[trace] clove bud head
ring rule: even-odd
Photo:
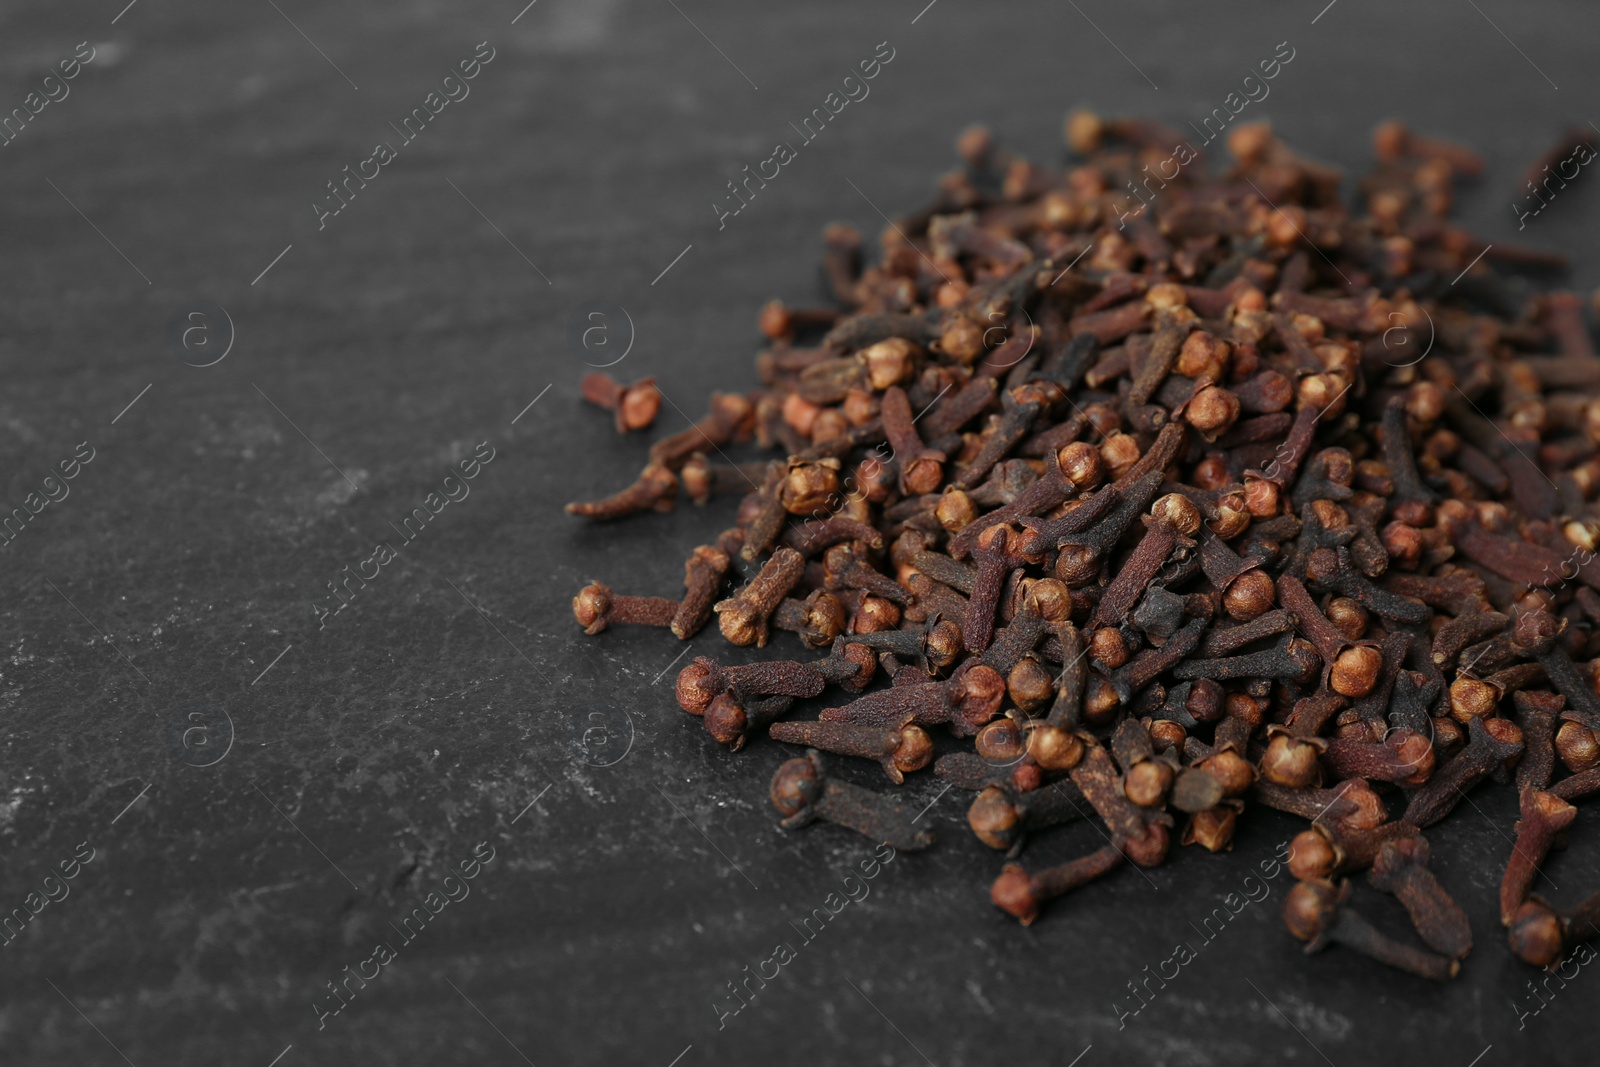
[[[989,723],[980,729],[974,739],[975,748],[979,756],[993,761],[1009,761],[1023,756],[1025,749],[1025,739],[1022,726],[1012,718],[1004,718]]]
[[[990,848],[1003,851],[1011,848],[1015,843],[1020,832],[1020,817],[1013,802],[1004,790],[997,786],[991,785],[979,793],[969,808],[967,816],[969,826],[981,842]]]
[[[1057,726],[1043,724],[1034,727],[1028,734],[1027,752],[1042,769],[1053,771],[1070,770],[1080,762],[1084,753],[1083,739],[1071,731]]]
[[[1177,775],[1171,797],[1171,805],[1178,810],[1193,814],[1210,809],[1222,801],[1225,787],[1217,776],[1201,768],[1191,767],[1184,769]]]
[[[1243,795],[1255,781],[1255,772],[1250,763],[1230,747],[1205,758],[1198,766],[1216,778],[1222,788],[1224,796],[1233,797]]]
[[[1257,569],[1251,569],[1240,575],[1228,585],[1223,597],[1223,607],[1230,617],[1242,622],[1251,621],[1271,610],[1276,598],[1276,587],[1272,577]]]
[[[899,743],[891,757],[896,768],[903,773],[910,773],[924,768],[932,762],[934,753],[933,744],[929,735],[920,727],[913,724],[905,727],[901,730]]]
[[[1560,919],[1542,900],[1530,899],[1522,904],[1515,913],[1509,926],[1508,940],[1512,952],[1525,962],[1538,967],[1547,967],[1561,960],[1565,950],[1565,933]]]
[[[611,600],[611,589],[601,582],[590,582],[573,599],[572,604],[575,618],[586,634],[592,636],[598,634],[606,629]]]
[[[1451,684],[1449,690],[1450,713],[1455,719],[1464,724],[1472,719],[1494,715],[1501,695],[1494,687],[1488,683],[1467,675],[1462,675]]]
[[[1344,650],[1337,656],[1330,670],[1330,686],[1335,692],[1348,697],[1365,697],[1376,687],[1383,664],[1382,653],[1376,648],[1366,645],[1359,645]]]
[[[1182,844],[1197,844],[1211,852],[1217,852],[1231,849],[1237,825],[1240,802],[1234,800],[1194,814],[1184,832]]]
[[[1199,510],[1186,496],[1179,493],[1170,493],[1156,500],[1151,509],[1152,516],[1159,522],[1172,527],[1180,534],[1186,537],[1193,537],[1198,531],[1203,520]]]
[[[1559,620],[1548,611],[1543,609],[1524,612],[1518,616],[1513,630],[1513,646],[1531,655],[1540,656],[1549,652],[1565,628],[1565,620]]]
[[[1149,759],[1141,762],[1130,769],[1125,777],[1124,793],[1131,802],[1143,807],[1156,807],[1163,804],[1174,779],[1174,769],[1163,760]]]
[[[681,708],[690,715],[703,716],[711,702],[720,692],[721,669],[709,657],[698,657],[681,670],[676,683],[675,694]]]
[[[1288,864],[1291,875],[1301,881],[1327,880],[1341,861],[1340,851],[1324,833],[1314,828],[1303,831],[1295,836],[1291,842]]]
[[[1104,465],[1099,451],[1092,445],[1082,441],[1069,443],[1057,452],[1057,461],[1062,472],[1072,484],[1082,490],[1091,489],[1100,484],[1104,476]]]
[[[1331,925],[1341,903],[1349,896],[1349,883],[1337,888],[1329,880],[1299,881],[1290,891],[1285,900],[1283,914],[1286,927],[1294,938],[1308,943],[1308,951],[1312,951],[1317,941]]]
[[[775,808],[786,818],[793,816],[811,805],[821,794],[824,784],[818,774],[816,764],[806,757],[798,757],[787,761],[778,768],[770,784],[769,797]]]
[[[703,719],[705,728],[712,738],[722,744],[732,746],[736,750],[743,747],[743,742],[749,723],[747,713],[736,695],[730,691],[724,691],[716,696],[705,709]]]
[[[1282,730],[1269,730],[1271,738],[1260,761],[1260,776],[1269,782],[1296,788],[1320,784],[1321,768],[1318,758],[1326,744],[1318,739],[1301,738]]]
[[[1029,925],[1038,917],[1041,903],[1034,892],[1031,877],[1020,864],[1007,863],[991,888],[991,901],[1003,911],[1017,919],[1024,925]]]
[[[953,725],[958,735],[971,735],[995,717],[1006,694],[1006,680],[992,668],[980,664],[971,668],[961,678],[952,694],[954,704]]]
[[[1582,772],[1600,764],[1600,746],[1593,731],[1581,723],[1568,721],[1562,724],[1556,734],[1554,742],[1555,751],[1562,762],[1571,772]]]
[[[1116,838],[1116,845],[1128,860],[1138,866],[1148,868],[1159,866],[1166,858],[1171,841],[1171,832],[1166,822],[1152,820],[1146,824],[1146,832],[1143,838],[1137,839],[1122,837]]]

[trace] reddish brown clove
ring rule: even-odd
[[[1421,837],[1419,831],[1408,823],[1397,821],[1382,824],[1363,830],[1334,831],[1325,823],[1314,823],[1311,828],[1298,834],[1291,842],[1289,868],[1292,875],[1302,881],[1331,879],[1336,875],[1353,873],[1371,867],[1380,848],[1386,843],[1403,838]]]
[[[714,610],[719,617],[719,626],[724,636],[733,644],[765,646],[769,633],[769,618],[783,598],[799,579],[804,569],[804,559],[792,549],[780,548],[766,563],[756,577],[733,597],[715,604]]]
[[[980,841],[989,847],[1016,856],[1027,836],[1040,830],[1084,818],[1090,809],[1080,792],[1069,783],[1057,782],[1040,789],[1014,795],[1000,786],[991,785],[977,795],[967,813],[968,824]]]
[[[585,633],[592,636],[603,632],[612,623],[635,624],[666,627],[670,626],[680,607],[679,602],[659,597],[615,596],[609,587],[599,582],[590,582],[572,601],[575,617]]]
[[[685,566],[685,595],[679,603],[670,623],[673,634],[681,640],[689,640],[710,620],[716,600],[721,591],[733,561],[728,553],[715,546],[703,545],[696,548]]]
[[[1367,879],[1373,887],[1396,896],[1405,907],[1417,932],[1428,946],[1446,956],[1464,960],[1472,948],[1471,930],[1466,914],[1444,889],[1428,867],[1430,851],[1426,840],[1420,836],[1396,838],[1380,846]]]
[[[583,377],[580,386],[583,398],[590,403],[614,413],[617,433],[647,429],[653,422],[660,408],[661,398],[653,377],[642,378],[628,385],[624,385],[604,372],[591,372]]]
[[[901,851],[913,851],[926,848],[934,844],[934,833],[926,828],[919,828],[910,810],[887,797],[827,776],[818,752],[810,750],[805,757],[787,761],[775,772],[770,789],[771,802],[784,817],[780,823],[786,830],[799,828],[819,819],[846,827]]]
[[[904,775],[928,766],[933,760],[932,742],[924,730],[914,725],[907,725],[898,730],[833,722],[778,722],[768,727],[768,734],[773,740],[803,745],[823,751],[878,761],[891,781],[897,785],[903,783]]]
[[[1084,857],[1030,874],[1017,863],[1007,863],[991,888],[991,899],[994,904],[1024,925],[1030,925],[1037,917],[1043,904],[1108,873],[1124,861],[1124,855],[1115,844],[1109,844]]]
[[[1513,953],[1525,962],[1538,967],[1548,967],[1559,962],[1574,945],[1600,935],[1600,893],[1596,893],[1568,911],[1558,911],[1538,896],[1531,897],[1518,908],[1509,925],[1508,940]]]
[[[1393,940],[1380,933],[1346,905],[1351,890],[1348,881],[1336,886],[1331,882],[1303,881],[1296,884],[1285,899],[1284,921],[1292,935],[1307,943],[1305,951],[1310,954],[1337,942],[1388,965],[1422,977],[1439,980],[1455,977],[1461,968],[1459,960],[1425,951]]]
[[[845,706],[826,709],[818,717],[825,721],[849,722],[898,728],[912,722],[925,726],[938,723],[948,723],[956,736],[974,736],[980,727],[997,714],[1005,692],[1005,680],[991,668],[978,665],[962,671],[944,681],[902,685],[866,695]]]
[[[567,504],[565,509],[571,514],[597,521],[608,521],[622,518],[644,510],[671,511],[679,482],[678,476],[665,466],[653,463],[644,469],[634,484],[614,495],[597,501]]]
[[[1517,836],[1501,882],[1500,895],[1501,923],[1510,926],[1518,910],[1525,901],[1541,864],[1558,836],[1566,830],[1576,818],[1577,809],[1560,798],[1537,790],[1525,790],[1520,797],[1521,817],[1517,826]]]

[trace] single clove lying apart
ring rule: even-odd
[[[883,840],[921,845],[934,788],[972,791],[967,825],[982,847],[1052,849],[1062,821],[1090,820],[1109,846],[1036,875],[1008,865],[990,891],[1003,910],[1031,922],[1045,901],[1118,867],[1162,863],[1173,846],[1223,850],[1261,806],[1292,812],[1311,823],[1293,842],[1291,930],[1315,945],[1343,939],[1418,973],[1448,977],[1472,945],[1470,925],[1431,874],[1424,833],[1476,790],[1517,783],[1524,814],[1501,883],[1500,916],[1523,958],[1550,959],[1587,932],[1588,911],[1559,912],[1530,894],[1537,866],[1570,828],[1570,805],[1600,792],[1600,558],[1600,368],[1583,298],[1567,292],[1525,298],[1496,275],[1497,264],[1549,262],[1539,252],[1476,240],[1449,221],[1452,176],[1482,169],[1474,153],[1389,125],[1374,136],[1380,165],[1347,206],[1338,174],[1289,150],[1261,123],[1230,128],[1228,171],[1187,164],[1138,209],[1120,190],[1138,186],[1166,135],[1157,124],[1078,113],[1068,141],[1082,156],[1060,169],[1001,152],[986,130],[969,131],[930,205],[890,224],[875,244],[843,224],[824,232],[824,306],[776,302],[761,309],[753,389],[714,394],[697,423],[654,442],[631,485],[569,511],[594,522],[716,501],[734,513],[732,525],[690,554],[679,591],[674,562],[653,596],[623,596],[596,582],[578,593],[573,616],[589,635],[654,624],[686,642],[714,620],[730,645],[828,649],[820,662],[791,651],[738,667],[703,648],[679,676],[678,700],[729,753],[773,753],[761,736],[851,758],[786,764],[774,795],[789,825],[829,817]],[[1377,938],[1346,906],[1337,879],[1361,871],[1404,906],[1429,951]],[[592,379],[587,394],[636,425],[660,390]],[[926,821],[838,779],[878,776],[913,787]]]
[[[586,634],[593,635],[603,632],[613,623],[669,627],[680,609],[680,602],[661,597],[617,596],[602,582],[590,582],[572,601],[574,615]]]
[[[991,888],[991,899],[994,904],[1027,926],[1037,918],[1043,904],[1108,873],[1125,861],[1124,853],[1113,842],[1077,860],[1041,870],[1031,875],[1017,863],[1007,863]]]
[[[1350,893],[1350,882],[1301,881],[1291,889],[1284,903],[1285,923],[1293,936],[1307,943],[1305,950],[1308,954],[1322,950],[1332,944],[1340,944],[1388,965],[1422,977],[1438,980],[1453,978],[1460,970],[1460,959],[1433,953],[1392,939],[1381,933],[1366,920],[1346,906]]]
[[[786,830],[799,828],[819,819],[843,826],[902,851],[920,850],[933,845],[935,836],[931,829],[915,826],[917,817],[889,797],[827,776],[818,751],[810,750],[805,757],[789,760],[779,767],[772,779],[769,792],[772,803],[784,817],[780,823]]]
[[[652,377],[647,377],[625,385],[603,372],[593,372],[585,375],[580,384],[582,397],[590,403],[614,413],[617,433],[647,429],[653,422],[660,408],[661,396]]]

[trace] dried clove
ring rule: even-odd
[[[990,891],[996,904],[1030,922],[1044,901],[1122,863],[1161,863],[1182,812],[1181,843],[1222,850],[1258,806],[1312,820],[1294,844],[1291,930],[1316,946],[1340,938],[1423,975],[1451,975],[1471,944],[1466,919],[1434,881],[1419,828],[1439,822],[1479,783],[1518,784],[1525,812],[1501,888],[1515,952],[1548,962],[1584,935],[1585,907],[1561,913],[1529,894],[1533,872],[1578,798],[1600,792],[1600,699],[1589,672],[1600,646],[1600,362],[1577,294],[1540,295],[1519,309],[1490,264],[1542,262],[1527,251],[1487,245],[1449,223],[1450,177],[1482,166],[1470,153],[1385,125],[1374,140],[1381,166],[1362,187],[1366,214],[1343,205],[1334,172],[1290,151],[1263,125],[1242,124],[1228,138],[1237,165],[1217,177],[1192,166],[1134,214],[1115,192],[1169,136],[1154,124],[1079,114],[1069,129],[1086,159],[1059,173],[1002,151],[987,130],[962,134],[961,162],[930,203],[885,231],[875,264],[848,226],[825,230],[823,269],[833,308],[767,304],[757,322],[768,342],[749,393],[716,393],[698,423],[657,440],[631,487],[568,510],[596,521],[738,495],[736,524],[686,561],[683,598],[619,597],[597,582],[574,598],[575,617],[590,634],[620,623],[661,624],[685,641],[714,616],[730,644],[764,646],[776,630],[829,653],[821,660],[725,666],[705,655],[679,673],[678,699],[719,743],[760,748],[760,735],[877,762],[893,784],[933,756],[928,726],[945,723],[959,743],[933,763],[935,776],[977,793],[968,822],[986,843],[1015,851],[1026,832],[1078,815],[1103,826],[1107,849],[1035,876],[1009,865]],[[925,832],[895,803],[824,778],[815,754],[781,770],[773,791],[788,826],[830,816],[876,837],[921,847]],[[1397,894],[1435,954],[1379,938],[1343,905],[1348,886],[1321,881],[1370,867],[1372,883]],[[584,395],[616,410],[619,428],[647,425],[659,389],[592,378]],[[1426,363],[1394,360],[1396,330],[1408,344],[1434,332]],[[779,721],[805,699],[830,704],[811,722]],[[727,454],[753,440],[766,463]],[[734,562],[752,579],[728,594]],[[1405,814],[1388,822],[1391,793]]]
[[[1578,810],[1561,798],[1530,788],[1521,794],[1521,817],[1517,826],[1517,836],[1501,882],[1500,893],[1501,923],[1510,926],[1518,910],[1526,900],[1539,867],[1558,836],[1570,826],[1576,817]]]
[[[833,722],[780,722],[768,726],[768,735],[777,741],[798,744],[836,754],[877,760],[890,780],[897,785],[903,783],[904,775],[928,766],[934,757],[931,739],[920,727],[908,724],[898,730]]]
[[[1341,944],[1390,966],[1427,978],[1439,980],[1455,977],[1460,969],[1459,959],[1434,954],[1393,940],[1380,933],[1363,918],[1345,905],[1351,892],[1348,881],[1336,885],[1323,881],[1300,881],[1293,887],[1284,902],[1284,921],[1292,935],[1306,943],[1307,954],[1319,951],[1331,944]]]
[[[1008,863],[991,888],[991,900],[998,907],[1020,921],[1024,925],[1029,925],[1036,919],[1043,904],[1108,873],[1124,861],[1125,855],[1114,842],[1076,860],[1030,874],[1018,864]]]
[[[869,838],[902,851],[916,851],[934,844],[934,833],[926,828],[919,828],[909,810],[885,796],[827,776],[818,751],[809,749],[806,756],[785,762],[774,774],[769,791],[772,804],[784,817],[779,825],[786,829],[797,829],[819,819],[851,829]]]
[[[1395,838],[1380,846],[1368,875],[1368,882],[1380,891],[1394,894],[1405,907],[1417,932],[1429,947],[1448,957],[1463,960],[1473,947],[1470,926],[1464,911],[1446,892],[1428,867],[1430,851],[1426,840],[1420,836]]]

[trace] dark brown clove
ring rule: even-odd
[[[1555,741],[1557,730],[1557,720],[1566,700],[1558,694],[1539,691],[1515,691],[1513,695],[1518,724],[1523,731],[1524,751],[1516,767],[1516,782],[1519,792],[1544,789],[1549,785],[1553,772],[1556,754]]]
[[[866,695],[847,705],[823,710],[818,717],[824,721],[849,722],[898,728],[912,722],[925,726],[938,723],[948,723],[956,736],[974,736],[980,727],[994,717],[1005,694],[1005,680],[991,668],[975,665],[964,669],[945,681],[907,684]]]
[[[789,548],[781,548],[770,557],[756,576],[732,598],[719,602],[714,607],[723,636],[735,645],[764,647],[769,635],[769,618],[784,597],[800,578],[804,569],[804,561],[800,554]]]
[[[1292,935],[1307,943],[1305,951],[1310,955],[1336,942],[1388,965],[1429,979],[1440,980],[1455,977],[1461,967],[1458,959],[1431,953],[1393,940],[1380,933],[1365,920],[1346,906],[1350,891],[1349,883],[1303,881],[1296,884],[1286,898],[1284,908],[1285,923]]]
[[[1566,698],[1570,714],[1592,730],[1600,728],[1600,699],[1587,679],[1581,676],[1558,639],[1566,628],[1566,621],[1557,619],[1547,611],[1537,610],[1520,614],[1515,625],[1512,643],[1514,649],[1537,659],[1550,683]]]
[[[1018,864],[1008,863],[991,888],[991,900],[997,907],[1029,926],[1037,917],[1043,904],[1108,873],[1125,861],[1124,853],[1113,843],[1076,860],[1030,874]]]
[[[1044,829],[1084,818],[1090,809],[1079,790],[1070,783],[1056,782],[1039,789],[1014,795],[1001,786],[991,785],[977,795],[967,813],[968,824],[977,838],[989,848],[1007,852],[1012,858],[1018,853],[1028,836]]]
[[[902,492],[911,495],[935,492],[943,481],[945,454],[926,447],[917,433],[908,397],[903,389],[893,386],[884,393],[882,401],[883,430],[893,450]]]
[[[591,372],[583,377],[580,384],[581,394],[586,401],[614,413],[617,432],[622,433],[649,428],[660,409],[661,398],[653,377],[642,378],[626,386],[605,372]]]
[[[1428,867],[1430,851],[1426,840],[1420,836],[1395,838],[1380,846],[1368,875],[1369,883],[1381,891],[1395,895],[1405,907],[1417,932],[1429,947],[1448,957],[1463,959],[1470,953],[1472,946],[1471,930],[1466,914],[1444,889]]]
[[[590,582],[572,601],[575,618],[586,634],[595,635],[605,631],[611,623],[636,624],[667,627],[671,625],[680,605],[678,601],[657,597],[615,596],[607,585],[599,582]]]
[[[678,605],[670,623],[673,634],[681,640],[688,640],[701,630],[711,617],[716,600],[721,591],[732,564],[730,554],[715,546],[703,545],[696,548],[685,565],[685,595]]]
[[[1427,622],[1431,614],[1425,605],[1377,586],[1353,567],[1347,549],[1321,548],[1311,554],[1306,565],[1307,576],[1311,581],[1357,601],[1375,614],[1405,625],[1420,625]]]
[[[597,521],[608,521],[622,518],[644,510],[671,511],[674,505],[674,498],[679,485],[679,478],[666,466],[654,463],[644,468],[634,484],[612,496],[597,501],[566,504],[567,513]]]
[[[1338,778],[1360,777],[1373,781],[1391,782],[1406,788],[1417,788],[1430,778],[1435,768],[1435,754],[1430,737],[1400,726],[1390,731],[1381,742],[1375,743],[1339,738],[1329,739],[1321,759],[1332,775]]]
[[[887,797],[827,776],[818,751],[810,750],[805,757],[789,760],[778,768],[771,782],[770,795],[773,805],[784,817],[779,824],[785,829],[797,829],[819,819],[842,826],[901,851],[916,851],[934,844],[934,831],[916,826],[917,817],[906,808]]]
[[[1600,935],[1600,893],[1596,893],[1570,910],[1558,911],[1536,895],[1520,906],[1511,920],[1508,939],[1513,953],[1525,962],[1538,967],[1548,967],[1559,962],[1574,945]]]
[[[1147,820],[1142,810],[1127,798],[1121,781],[1106,750],[1099,745],[1087,743],[1083,757],[1069,772],[1070,779],[1115,836],[1130,840],[1141,840],[1147,834]]]
[[[1332,788],[1286,787],[1267,782],[1256,782],[1250,790],[1249,797],[1277,810],[1299,815],[1317,824],[1326,824],[1337,834],[1368,830],[1385,821],[1387,817],[1383,802],[1364,780],[1358,778],[1348,780]]]
[[[1500,893],[1500,911],[1502,924],[1510,926],[1518,910],[1526,900],[1540,865],[1555,842],[1556,837],[1567,829],[1576,818],[1577,809],[1562,799],[1546,792],[1530,789],[1523,792],[1520,799],[1521,817],[1517,826],[1517,835],[1501,882]]]
[[[778,722],[768,727],[768,734],[773,740],[801,745],[835,754],[877,760],[893,784],[900,785],[907,774],[928,766],[933,760],[932,742],[924,730],[914,725],[907,725],[898,730],[834,722]]]
[[[828,647],[844,630],[848,621],[848,615],[844,606],[835,595],[824,590],[813,590],[804,601],[785,599],[779,603],[769,620],[771,627],[796,633],[807,646],[815,648]]]
[[[1336,831],[1320,821],[1291,840],[1289,868],[1292,875],[1301,881],[1331,879],[1336,875],[1353,873],[1371,867],[1379,851],[1386,843],[1401,839],[1420,837],[1420,832],[1410,823],[1395,821],[1360,830]]]
[[[1285,639],[1269,651],[1220,658],[1183,660],[1173,671],[1178,679],[1212,678],[1220,681],[1249,677],[1273,678],[1303,684],[1315,676],[1323,663],[1312,645],[1299,639]]]
[[[1143,538],[1102,594],[1095,618],[1096,625],[1105,626],[1121,620],[1133,607],[1157,573],[1165,566],[1175,550],[1184,550],[1194,545],[1190,538],[1200,530],[1201,518],[1198,510],[1184,495],[1173,493],[1156,500],[1151,512],[1151,520]]]
[[[1438,769],[1430,780],[1412,794],[1402,818],[1413,825],[1424,828],[1444,818],[1472,787],[1521,752],[1523,744],[1500,741],[1487,730],[1481,718],[1475,717],[1468,722],[1469,741],[1466,747]]]

